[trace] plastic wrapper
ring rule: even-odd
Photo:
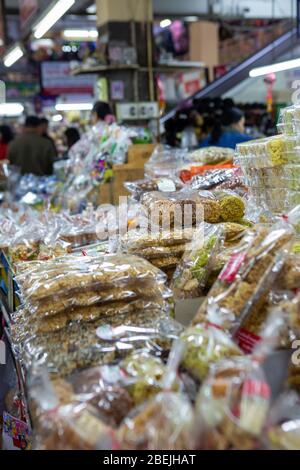
[[[287,211],[291,208],[294,207],[300,203],[300,191],[293,191],[285,188],[267,189],[262,189],[251,188],[251,194],[256,204],[260,205],[265,204],[271,211],[279,214]]]
[[[179,149],[161,145],[158,145],[155,149],[149,160],[145,165],[145,174],[147,178],[156,178],[165,177],[170,178],[171,174],[175,176],[179,168],[183,166],[188,154],[186,150]]]
[[[125,182],[124,186],[133,196],[135,200],[139,201],[141,197],[144,193],[156,191],[165,192],[174,192],[183,189],[183,183],[179,179],[175,178],[170,178],[164,177],[166,178],[156,178],[139,180],[131,182]]]
[[[148,192],[142,197],[141,202],[148,212],[148,216],[151,223],[151,228],[157,227],[161,227],[166,230],[174,229],[174,226],[177,230],[183,227],[188,228],[193,227],[203,221],[203,207],[201,199],[196,192],[183,191],[172,193]]]
[[[141,250],[148,248],[163,247],[171,247],[185,244],[191,241],[193,237],[194,233],[194,229],[183,229],[185,230],[171,231],[165,231],[150,233],[146,233],[142,231],[132,231],[125,235],[121,240],[121,249],[129,252]]]
[[[265,435],[262,440],[265,447],[270,450],[299,450],[300,446],[300,402],[298,394],[291,392],[284,394],[276,401],[271,410],[269,418],[267,423]]]
[[[196,413],[198,424],[199,436],[198,448],[204,449],[223,450],[227,449],[250,450],[260,447],[260,441],[266,422],[271,403],[271,390],[262,366],[265,360],[279,341],[280,331],[284,324],[283,319],[275,314],[270,320],[265,329],[261,341],[257,346],[252,356],[225,359],[212,366],[209,374],[200,390],[196,405]]]
[[[173,392],[163,392],[158,394],[155,398],[144,405],[141,409],[137,409],[133,414],[126,418],[123,424],[118,431],[118,439],[123,450],[186,450],[193,449],[193,409],[186,395]]]
[[[291,107],[287,107],[280,110],[279,118],[277,126],[277,129],[280,134],[284,134],[288,136],[292,136],[295,135],[294,119],[295,117],[295,107],[293,106],[289,106]]]
[[[228,335],[213,325],[207,324],[201,324],[187,328],[180,337],[185,347],[182,362],[182,367],[186,370],[196,379],[200,382],[204,380],[208,373],[210,366],[223,358],[229,358],[233,356],[238,356],[243,354],[242,352]]]
[[[17,276],[17,281],[21,287],[24,298],[33,301],[38,300],[58,294],[66,294],[66,290],[73,291],[83,290],[90,286],[92,287],[96,285],[103,288],[113,288],[119,285],[123,285],[127,282],[139,281],[144,282],[164,281],[164,275],[148,262],[140,258],[133,256],[111,255],[106,255],[93,258],[91,257],[76,257],[68,258],[64,261],[60,260],[56,263],[55,260],[50,262],[46,267],[41,270],[31,271],[28,277],[25,272],[22,276]]]
[[[246,206],[244,200],[233,192],[231,191],[216,191],[214,194],[220,205],[221,216],[221,220],[225,222],[238,222],[243,219],[246,210]]]
[[[299,289],[300,283],[300,253],[291,253],[287,258],[284,265],[283,269],[278,280],[278,284],[282,289],[291,290],[295,289]]]
[[[219,170],[213,170],[208,172],[204,175],[197,175],[193,177],[190,184],[193,190],[209,190],[213,189],[221,184],[222,184],[231,180],[238,171],[235,169],[221,169]]]
[[[177,268],[171,286],[173,290],[175,299],[197,298],[202,295],[215,260],[215,256],[219,247],[222,242],[222,226],[217,226],[203,225],[197,230],[191,243],[187,245],[185,253],[181,262]]]
[[[288,320],[290,327],[294,333],[297,339],[299,337],[300,333],[300,293],[293,298],[289,300],[284,301],[280,303],[279,307],[285,314]]]
[[[182,327],[160,312],[152,312],[149,309],[147,318],[138,323],[137,316],[133,319],[117,317],[107,318],[104,324],[102,320],[99,324],[71,324],[65,329],[46,335],[34,337],[26,341],[22,350],[23,363],[28,367],[34,362],[46,365],[52,376],[66,376],[79,369],[107,364],[123,359],[136,350],[145,348],[151,350],[158,355],[162,355],[171,349],[172,342],[180,334]],[[134,328],[143,328],[138,334]],[[142,325],[150,325],[147,327]]]
[[[78,402],[72,399],[72,395],[64,390],[64,399],[62,396],[62,390],[58,393],[51,383],[45,370],[38,369],[31,373],[29,384],[29,396],[32,413],[34,417],[34,450],[107,450],[113,448],[113,431],[100,420],[94,412],[94,409],[87,404]]]
[[[292,224],[283,220],[271,228],[263,227],[258,227],[257,230],[248,232],[244,237],[242,242],[225,266],[193,321],[193,325],[206,320],[234,333],[254,308],[260,308],[264,303],[270,288],[278,276],[282,268],[290,246],[294,238],[295,232]]]
[[[190,154],[190,159],[195,162],[199,162],[203,164],[218,164],[228,162],[232,162],[234,157],[234,150],[230,148],[224,148],[211,146],[203,148],[196,150]]]
[[[279,165],[292,164],[294,163],[299,164],[299,158],[298,150],[299,142],[297,137],[274,136],[236,145],[238,155],[237,162],[241,165],[242,169],[246,168],[262,168],[273,167]]]

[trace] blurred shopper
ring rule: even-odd
[[[108,103],[101,101],[97,101],[93,107],[91,119],[93,125],[95,125],[101,122],[107,124],[111,124],[115,122],[115,117],[112,112],[110,105]]]
[[[234,107],[226,110],[222,116],[218,119],[215,119],[214,126],[209,136],[200,143],[201,147],[213,146],[224,147],[235,149],[237,144],[251,140],[251,137],[245,134],[245,119],[244,115],[240,109]]]
[[[65,141],[68,151],[80,140],[80,134],[77,128],[73,127],[69,127],[71,128],[66,129],[65,134]]]
[[[49,134],[49,121],[47,118],[43,117],[44,118],[40,118],[39,131],[40,135],[50,141],[53,146],[55,153],[56,157],[58,154],[54,140],[53,140]]]
[[[8,149],[10,142],[14,139],[14,135],[11,129],[8,125],[1,125],[0,128],[0,160],[5,160],[7,159]]]
[[[38,176],[49,175],[53,174],[53,163],[56,156],[54,148],[51,142],[40,135],[40,119],[35,116],[30,116],[26,118],[23,134],[17,138],[9,145],[8,156],[10,163],[19,167],[22,174],[32,173]]]

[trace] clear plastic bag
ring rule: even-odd
[[[201,163],[204,165],[210,164],[209,165],[232,162],[234,157],[234,150],[230,148],[224,148],[211,146],[203,148],[193,151],[190,155],[190,159],[195,162]]]
[[[165,192],[174,192],[183,189],[183,183],[177,178],[170,178],[164,177],[166,178],[160,178],[144,179],[131,182],[125,182],[124,186],[132,195],[135,200],[139,201],[141,197],[144,193],[156,191]]]
[[[183,166],[188,155],[187,150],[180,149],[174,148],[168,146],[158,145],[155,149],[149,160],[145,165],[145,174],[147,178],[156,178],[165,177],[169,178],[176,175],[179,168]]]
[[[263,369],[262,364],[279,342],[280,332],[284,325],[284,321],[280,315],[274,314],[266,326],[262,335],[262,340],[257,346],[252,356],[225,359],[212,366],[209,375],[201,387],[196,404],[196,413],[198,425],[198,448],[202,449],[221,450],[229,449],[250,450],[260,448],[260,440],[264,429],[271,403],[271,390]]]
[[[197,298],[202,296],[209,276],[214,264],[216,254],[222,242],[222,226],[213,226],[205,224],[197,229],[191,242],[186,246],[186,250],[181,262],[175,272],[171,286],[175,299]]]
[[[269,290],[277,278],[283,266],[291,244],[296,234],[292,224],[296,215],[291,212],[288,221],[282,221],[270,228],[264,227],[259,227],[254,231],[249,231],[245,236],[240,246],[233,254],[225,266],[193,321],[193,325],[206,320],[218,325],[226,330],[236,333],[239,327],[253,309],[259,308],[264,304]]]
[[[290,393],[285,393],[276,401],[271,410],[267,424],[265,436],[262,440],[264,447],[270,450],[299,450],[300,446],[300,404],[299,395],[294,392],[288,392]]]
[[[193,449],[193,409],[186,395],[173,392],[162,392],[142,407],[142,409],[137,409],[131,416],[127,417],[117,433],[121,448],[125,450],[186,450]]]

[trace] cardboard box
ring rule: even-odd
[[[147,163],[147,162],[151,156],[156,146],[155,144],[137,144],[129,147],[128,152],[128,164],[133,166],[136,168],[144,168],[145,163]]]

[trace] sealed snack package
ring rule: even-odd
[[[179,393],[171,392],[161,392],[152,400],[147,403],[140,409],[138,409],[125,419],[117,434],[121,449],[126,450],[186,450],[193,449],[193,410],[187,396]]]
[[[102,321],[97,324],[84,325],[72,324],[65,329],[49,334],[33,337],[26,341],[22,349],[22,356],[24,364],[27,368],[34,362],[46,365],[52,376],[67,376],[75,370],[100,365],[108,364],[126,357],[134,351],[139,349],[146,348],[153,351],[158,355],[163,355],[172,348],[172,343],[182,331],[182,326],[158,312],[148,311],[149,317],[138,323],[136,317],[132,319],[120,318],[119,317],[107,319],[105,323]]]
[[[221,216],[222,222],[238,222],[243,219],[246,209],[245,203],[243,199],[231,191],[215,191],[214,195],[220,203]]]
[[[156,191],[165,192],[173,192],[181,190],[183,187],[183,183],[179,179],[175,178],[169,178],[166,177],[162,178],[156,178],[139,180],[131,182],[127,182],[123,185],[133,196],[134,200],[139,201],[141,197],[144,193]]]
[[[151,224],[151,228],[158,227],[167,230],[171,230],[175,227],[177,229],[194,227],[200,224],[203,220],[203,208],[201,199],[196,192],[183,191],[181,192],[167,193],[153,192],[145,193],[141,200],[142,204],[148,212],[148,216]]]
[[[271,404],[271,390],[266,378],[262,365],[267,357],[278,343],[281,329],[284,324],[283,319],[275,313],[268,323],[262,335],[262,339],[256,348],[252,356],[225,359],[212,366],[209,374],[200,390],[196,405],[196,413],[198,424],[198,448],[220,450],[231,449],[248,450],[259,448],[261,438]]]
[[[94,413],[93,408],[84,403],[76,402],[73,398],[71,394],[64,391],[64,399],[62,399],[62,394],[57,395],[44,369],[36,369],[30,378],[29,387],[29,396],[34,418],[35,450],[107,450],[112,448],[113,444],[113,433],[112,429],[105,425]]]
[[[212,165],[216,164],[232,162],[234,157],[234,150],[230,148],[224,148],[211,146],[205,148],[194,150],[190,155],[191,161],[196,162],[202,163],[204,165],[208,164]]]
[[[272,450],[299,450],[300,446],[300,402],[299,395],[294,392],[290,392],[288,393],[284,393],[275,403],[272,408],[269,416],[263,441],[265,448]]]
[[[212,364],[216,363],[223,358],[229,358],[235,356],[243,355],[242,352],[229,336],[217,327],[210,324],[199,324],[195,326],[187,328],[180,337],[180,339],[184,345],[184,351],[182,361],[182,367],[186,370],[196,379],[200,382],[205,379]]]
[[[215,226],[206,224],[202,224],[196,231],[192,241],[187,245],[186,250],[181,262],[175,272],[171,286],[173,290],[175,299],[197,298],[202,295],[212,268],[214,264],[216,254],[222,242],[222,226]]]
[[[278,276],[283,266],[291,244],[296,234],[292,224],[297,218],[298,210],[289,214],[288,220],[283,220],[270,228],[266,227],[259,227],[254,231],[247,232],[238,248],[233,254],[221,273],[218,279],[208,294],[207,298],[194,319],[193,324],[201,323],[205,319],[235,334],[241,324],[254,308],[259,308],[264,304],[269,290]]]
[[[171,174],[175,176],[179,168],[183,166],[188,155],[188,153],[186,150],[174,148],[168,146],[158,145],[155,149],[149,160],[145,165],[145,174],[147,178],[158,178],[165,177],[170,178]]]
[[[29,276],[24,275],[16,277],[25,299],[39,300],[60,293],[65,293],[66,289],[73,291],[95,285],[106,287],[112,287],[132,279],[140,280],[144,282],[148,280],[164,280],[164,275],[158,270],[146,261],[140,258],[132,256],[123,257],[119,255],[106,255],[97,257],[78,257],[66,258],[66,260],[53,261],[46,265],[46,269],[31,271]]]

